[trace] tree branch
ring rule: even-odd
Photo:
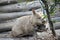
[[[56,34],[54,29],[53,24],[51,20],[49,12],[48,5],[46,0],[40,0],[45,4],[45,8],[47,15],[50,26],[50,30],[51,30],[53,35],[56,36]]]

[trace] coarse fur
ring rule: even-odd
[[[39,25],[44,23],[42,23],[43,21],[40,15],[35,12],[33,8],[32,11],[33,12],[32,15],[24,16],[17,19],[13,27],[12,28],[11,36],[14,37],[26,35],[28,34],[28,35],[33,33],[34,32],[34,28],[35,26],[33,25],[39,24]]]

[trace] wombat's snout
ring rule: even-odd
[[[36,27],[37,25],[37,30],[35,31],[39,31],[42,32],[46,30],[46,26],[43,24],[38,25],[37,23]]]
[[[37,25],[38,27],[38,29],[42,30],[46,27],[45,26],[44,24]]]

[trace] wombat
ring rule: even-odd
[[[36,24],[40,24],[39,25],[43,24],[43,20],[44,21],[41,17],[40,14],[36,13],[34,9],[32,9],[32,13],[33,11],[32,15],[24,16],[17,19],[16,22],[12,28],[11,36],[14,37],[20,36],[19,37],[26,35],[29,35],[34,33],[34,29]]]

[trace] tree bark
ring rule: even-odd
[[[0,7],[0,12],[17,12],[20,11],[18,12],[25,11],[32,10],[32,8],[36,9],[41,8],[41,3],[40,5],[39,1],[31,1],[33,2],[29,2],[27,3],[25,2],[14,4],[3,6]],[[37,6],[37,4],[38,4],[38,5]]]
[[[0,0],[0,6],[11,4],[17,3],[19,1],[17,0]]]
[[[46,0],[40,0],[44,3],[47,16],[50,27],[50,31],[51,30],[53,35],[56,37],[55,28],[54,30],[53,24],[50,17],[50,13],[48,8],[49,8]]]

